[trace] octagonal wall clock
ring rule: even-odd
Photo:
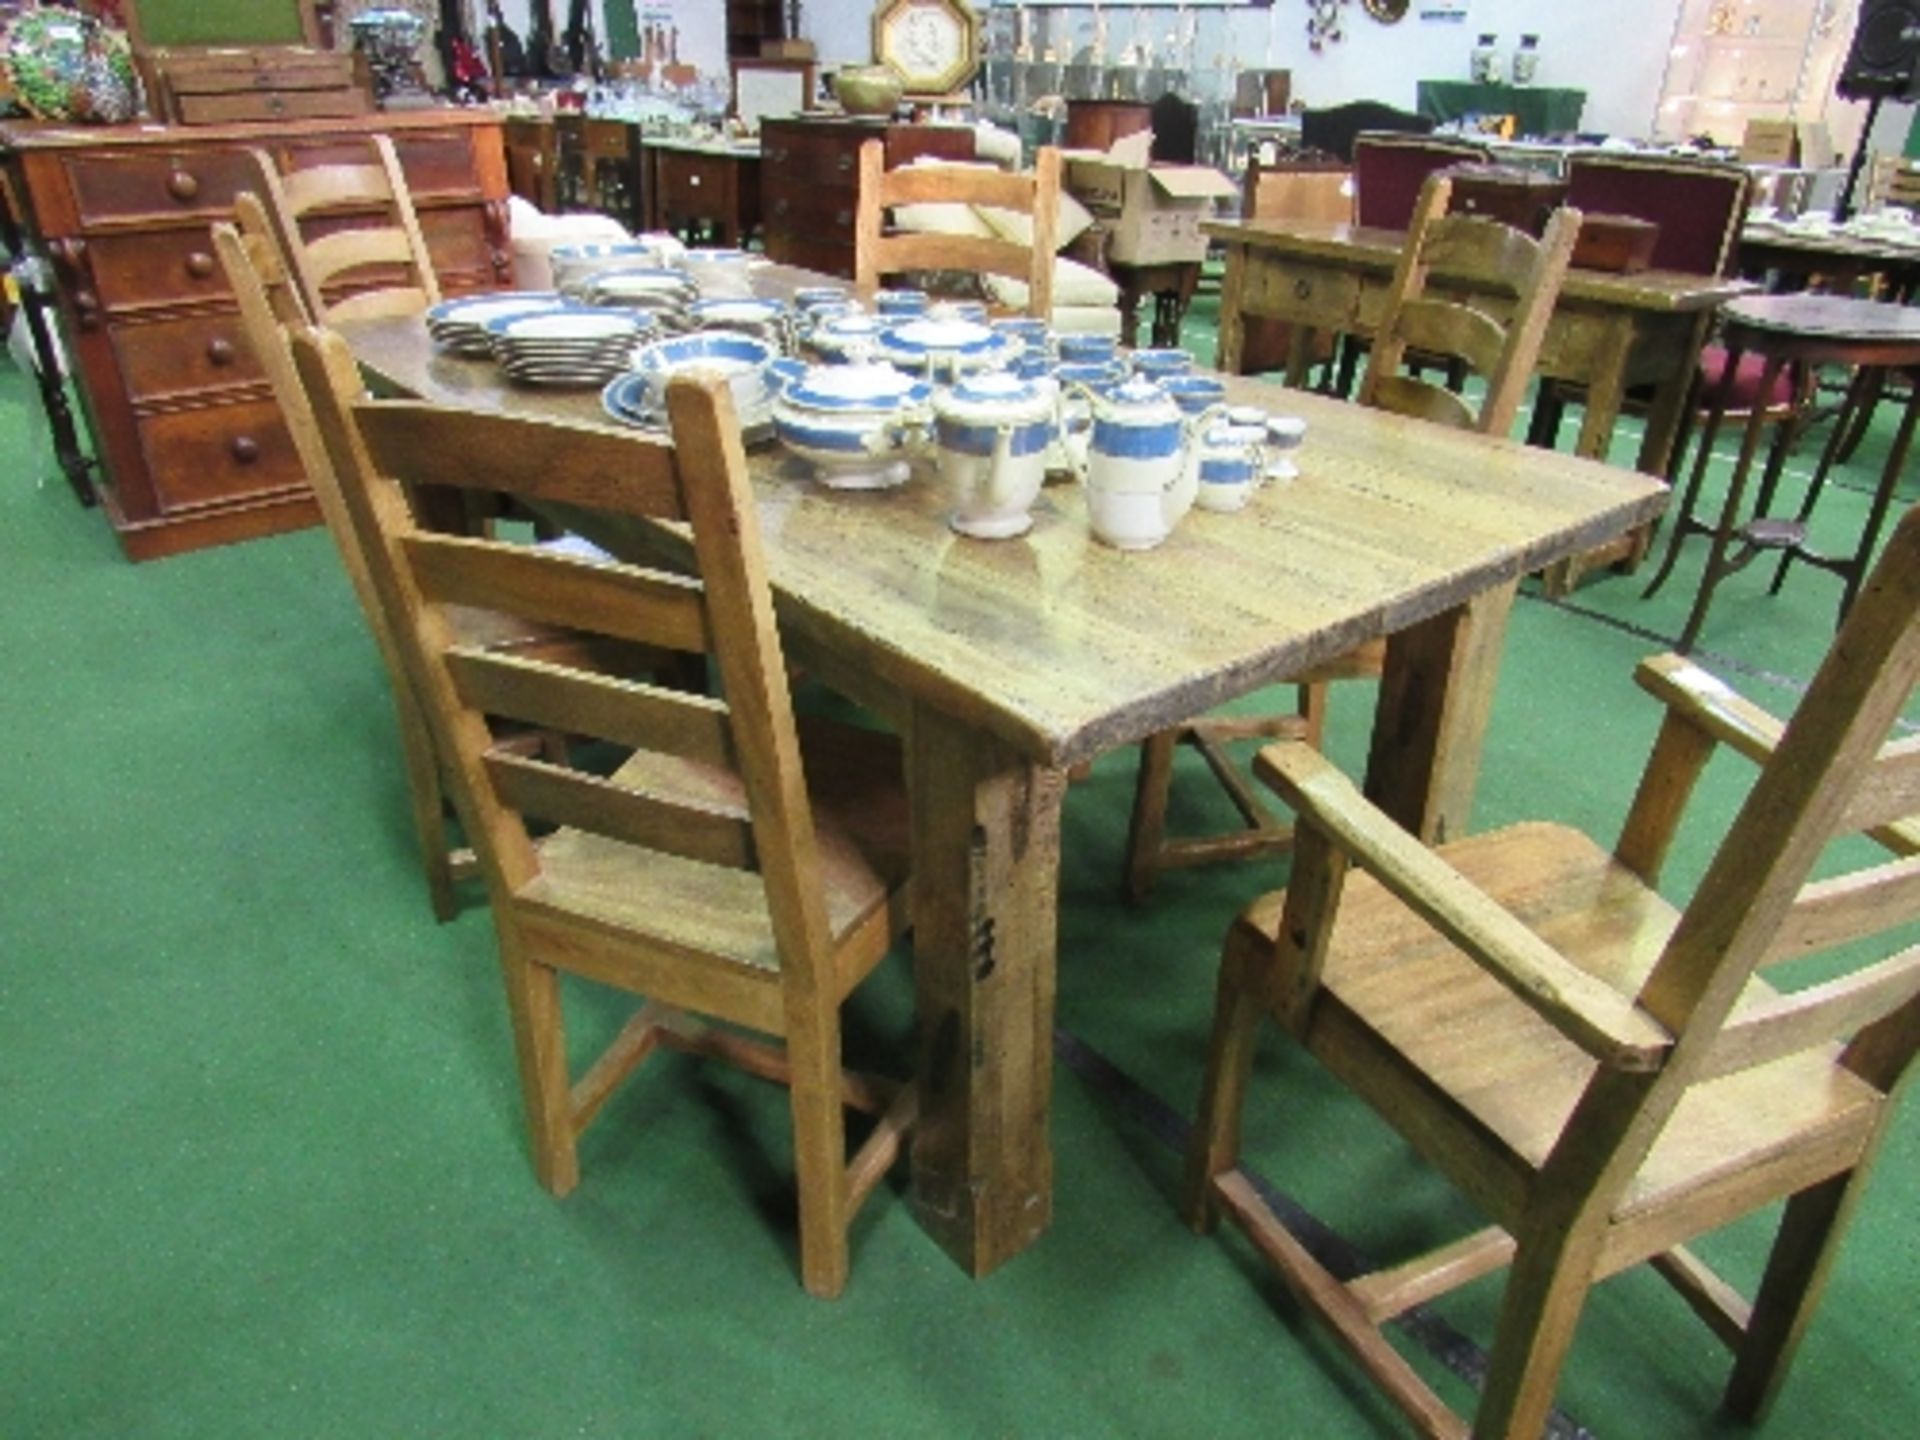
[[[963,0],[880,0],[872,19],[874,58],[902,76],[906,95],[917,98],[944,98],[964,88],[978,71],[981,61],[981,22],[978,13]]]

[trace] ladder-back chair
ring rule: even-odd
[[[1581,226],[1579,211],[1557,210],[1540,240],[1484,216],[1446,214],[1452,186],[1444,176],[1433,176],[1425,185],[1391,285],[1358,402],[1407,416],[1493,435],[1508,433],[1533,370]],[[1319,749],[1332,680],[1377,677],[1384,661],[1385,641],[1375,640],[1297,680],[1299,711],[1288,715],[1210,715],[1151,735],[1142,745],[1126,859],[1126,889],[1133,900],[1145,899],[1161,869],[1273,854],[1289,847],[1293,829],[1269,811],[1225,745],[1250,738],[1300,739]],[[1198,750],[1244,822],[1242,828],[1221,834],[1168,838],[1167,817],[1176,747],[1183,742]],[[1449,389],[1399,372],[1408,349],[1459,361],[1486,381],[1479,407]],[[1478,297],[1500,296],[1506,315],[1471,305],[1451,293],[1429,293],[1429,278],[1464,286]]]
[[[334,473],[291,356],[291,336],[310,321],[264,207],[251,191],[235,197],[235,220],[213,225],[213,242],[235,296],[245,340],[264,371],[322,515],[380,655],[394,700],[413,825],[433,913],[444,923],[458,914],[457,883],[478,874],[471,848],[455,842],[449,826],[450,807],[435,746],[377,596],[366,559],[347,516]],[[533,653],[572,642],[551,628],[522,626],[500,615],[464,606],[453,614],[465,642]],[[558,738],[527,735],[526,743],[553,745]],[[661,659],[634,654],[632,663]]]
[[[859,192],[855,229],[855,290],[862,302],[870,305],[885,276],[910,271],[960,271],[998,275],[1026,284],[1028,316],[1051,318],[1062,161],[1057,147],[1039,149],[1032,172],[1009,173],[982,166],[926,163],[886,170],[883,143],[872,139],[862,145],[859,157]],[[949,204],[992,207],[1025,214],[1031,218],[1031,244],[1023,245],[1008,240],[981,236],[886,231],[886,211],[893,206]]]
[[[440,302],[439,286],[396,151],[387,135],[366,137],[372,158],[365,164],[327,163],[283,172],[263,149],[253,152],[265,196],[307,309],[320,323],[414,315]]]
[[[458,811],[478,853],[494,916],[537,1175],[557,1195],[578,1182],[578,1137],[622,1080],[659,1045],[713,1055],[789,1085],[799,1197],[801,1274],[810,1292],[831,1297],[845,1285],[850,1217],[899,1152],[917,1109],[914,1089],[842,1074],[839,1007],[884,956],[906,922],[907,832],[900,746],[888,737],[834,723],[796,723],[766,578],[740,426],[723,376],[677,377],[667,391],[672,443],[603,428],[363,399],[356,365],[338,336],[312,330],[295,339],[295,358],[382,602],[450,770]],[[418,529],[400,491],[400,483],[504,490],[530,505],[559,506],[647,542],[674,546],[674,570]],[[626,679],[583,661],[532,660],[462,644],[448,613],[463,604],[711,660],[720,697]],[[597,1063],[571,1078],[559,994],[565,973],[648,997]],[[493,725],[506,718],[598,742],[568,747],[574,763],[518,755],[495,744]],[[843,1105],[883,1112],[871,1134],[849,1162]],[[747,1038],[739,1028],[784,1040],[782,1047]],[[685,1011],[737,1028],[708,1028]],[[658,521],[686,526],[684,542]]]
[[[1428,850],[1375,809],[1323,758],[1299,744],[1269,747],[1256,767],[1301,816],[1289,889],[1260,899],[1237,919],[1227,939],[1186,1203],[1197,1229],[1228,1213],[1421,1434],[1462,1435],[1468,1427],[1413,1371],[1379,1329],[1393,1315],[1510,1265],[1474,1436],[1540,1436],[1588,1289],[1600,1279],[1647,1260],[1736,1355],[1724,1403],[1743,1419],[1764,1414],[1806,1329],[1920,1038],[1920,951],[1887,932],[1920,918],[1920,865],[1906,820],[1920,805],[1920,741],[1888,738],[1920,675],[1920,514],[1907,515],[1789,726],[1753,725],[1721,687],[1676,655],[1644,663],[1639,680],[1669,707],[1613,852],[1563,826],[1529,822]],[[1257,1030],[1270,1015],[1489,1217],[1488,1228],[1404,1265],[1353,1278],[1334,1277],[1275,1216],[1240,1168],[1239,1124]],[[1688,796],[1719,740],[1757,729],[1740,747],[1768,758],[1689,904],[1677,910],[1655,888]],[[1695,1237],[1784,1198],[1778,1234],[1751,1303],[1687,1247]],[[1815,881],[1809,877],[1832,839],[1863,832],[1884,840],[1901,858]]]

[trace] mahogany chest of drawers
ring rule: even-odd
[[[858,154],[861,144],[874,137],[884,141],[886,165],[892,169],[925,155],[962,161],[974,159],[974,133],[968,127],[900,124],[879,120],[793,118],[764,120],[761,129],[762,220],[769,259],[850,278],[854,268],[854,220],[858,196]]]
[[[356,120],[178,127],[57,128],[24,123],[0,125],[0,144],[32,239],[54,262],[62,336],[99,462],[101,500],[127,554],[137,561],[317,523],[318,512],[260,366],[247,347],[228,285],[210,242],[210,225],[230,215],[234,194],[257,187],[251,149],[264,149],[283,170],[325,163],[365,163],[364,136],[378,129],[393,136],[444,292],[499,288],[510,281],[504,171],[499,123],[491,116],[450,110],[393,113]]]

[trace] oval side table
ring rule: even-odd
[[[1649,597],[1667,580],[1684,539],[1696,534],[1709,538],[1709,552],[1697,595],[1676,646],[1682,652],[1692,650],[1719,583],[1765,552],[1782,556],[1770,589],[1776,593],[1790,564],[1796,559],[1839,576],[1844,584],[1838,615],[1844,617],[1864,579],[1920,416],[1920,310],[1848,297],[1795,294],[1738,298],[1723,308],[1723,341],[1728,354],[1659,571],[1643,593]],[[1785,457],[1803,422],[1788,423],[1769,457],[1751,518],[1739,518],[1767,411],[1759,404],[1749,414],[1739,455],[1718,520],[1710,524],[1695,514],[1708,457],[1729,404],[1741,357],[1750,351],[1763,358],[1758,396],[1768,396],[1785,368],[1837,364],[1855,368],[1845,402],[1797,513],[1790,519],[1769,514]],[[1858,411],[1874,402],[1889,371],[1910,373],[1910,396],[1856,548],[1848,555],[1824,555],[1807,545],[1807,521]]]

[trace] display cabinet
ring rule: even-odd
[[[1857,18],[1859,0],[1682,0],[1653,128],[1656,140],[1679,141],[1705,135],[1724,146],[1739,146],[1750,119],[1780,119],[1807,122],[1824,120]]]

